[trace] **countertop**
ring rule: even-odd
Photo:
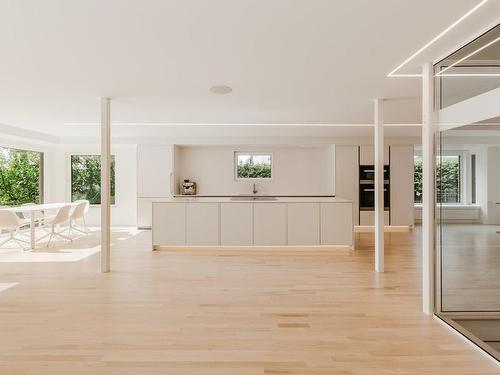
[[[255,203],[253,202],[262,203],[296,203],[300,202],[321,203],[352,203],[352,201],[334,197],[320,196],[275,196],[267,195],[248,196],[242,195],[244,196],[237,196],[233,197],[225,196],[216,197],[190,196],[175,196],[169,199],[165,199],[157,202],[201,202],[210,202],[217,203],[221,202],[228,203]],[[257,199],[259,198],[264,198],[261,200]],[[270,198],[277,198],[275,199],[268,199]]]

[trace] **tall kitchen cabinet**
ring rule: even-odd
[[[414,169],[413,162],[413,145],[391,145],[384,148],[384,164],[389,165],[390,171],[389,175],[390,181],[390,211],[384,211],[384,219],[385,225],[402,226],[414,226],[414,211],[413,204],[414,198],[413,173]],[[374,226],[374,211],[359,211],[359,195],[360,191],[359,170],[359,165],[374,165],[374,147],[370,145],[335,145],[335,196],[353,201],[354,213],[353,217],[354,225]]]
[[[359,148],[359,165],[374,165],[375,163],[375,155],[374,146],[370,145],[361,145]],[[384,150],[384,164],[389,166],[390,162],[390,147],[385,145]]]
[[[413,145],[392,145],[390,151],[391,155],[390,172],[390,183],[391,189],[390,193],[391,207],[390,215],[391,217],[391,225],[400,226],[414,226],[414,149]]]
[[[374,166],[375,162],[375,151],[373,145],[361,145],[359,148],[359,166]],[[375,216],[374,207],[370,210],[366,210],[361,207],[359,214],[359,225],[364,226],[373,226],[375,223]],[[390,165],[391,159],[390,146],[384,146],[384,165]],[[384,211],[384,225],[391,225],[390,215],[390,211]],[[358,195],[359,193],[359,189],[371,189],[374,196],[374,185],[362,185],[360,180],[358,187]],[[362,206],[363,201],[359,204]]]
[[[171,197],[174,192],[175,187],[174,178],[174,154],[175,146],[169,145],[138,145],[137,152],[137,194],[138,198],[137,207],[137,227],[143,229],[149,229],[152,225],[152,202],[165,200]]]
[[[353,201],[353,217],[354,225],[359,225],[359,146],[355,145],[335,145],[335,197]]]

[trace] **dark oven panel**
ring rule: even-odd
[[[359,202],[361,211],[373,211],[375,207],[375,191],[374,184],[360,184],[359,191]],[[388,210],[390,206],[390,188],[389,184],[384,184],[384,209]]]
[[[361,184],[364,183],[374,183],[375,177],[375,169],[373,165],[361,165],[359,168],[359,179]],[[389,169],[390,170],[388,165],[384,165],[384,177],[385,183],[389,183],[390,175]]]

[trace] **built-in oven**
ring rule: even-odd
[[[373,211],[375,207],[375,187],[373,183],[369,184],[360,184],[359,193],[359,203],[361,211]],[[389,211],[390,205],[390,186],[387,182],[384,186],[384,209]]]
[[[361,184],[364,183],[368,184],[373,183],[374,183],[375,177],[375,169],[373,165],[361,165],[359,168],[359,179]],[[390,171],[389,165],[384,165],[384,179],[385,183],[389,183],[390,176],[389,173],[389,169]]]

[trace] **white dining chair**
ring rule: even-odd
[[[80,200],[73,202],[77,204],[70,215],[70,223],[69,230],[68,234],[70,234],[73,229],[87,235],[89,233],[88,229],[86,225],[85,217],[89,209],[90,203],[88,200]],[[76,221],[80,219],[82,220],[83,225],[78,225]]]
[[[18,229],[30,222],[26,220],[19,218],[14,212],[7,210],[0,210],[0,230],[7,230],[9,233],[9,238],[8,238],[0,244],[1,247],[9,242],[14,242],[18,245],[24,250],[27,248],[22,244],[24,243],[28,244],[28,242],[16,236]]]
[[[56,231],[57,226],[66,222],[70,219],[70,215],[71,205],[65,205],[57,211],[56,215],[46,221],[46,225],[51,227],[50,233],[42,238],[42,239],[48,236],[50,236],[46,246],[48,247],[51,241],[54,236],[60,237],[72,242],[71,238],[62,234],[62,231]]]

